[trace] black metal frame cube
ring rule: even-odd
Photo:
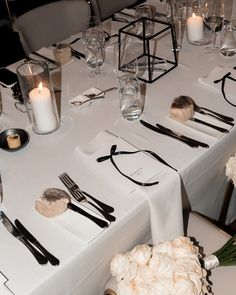
[[[130,65],[136,61],[138,65],[144,65],[142,72],[146,75],[137,75],[140,80],[149,83],[153,82],[165,75],[176,67],[178,66],[177,53],[176,49],[175,34],[172,24],[163,21],[151,19],[144,17],[130,23],[119,30],[118,43],[119,41],[119,69],[125,72],[130,72]],[[123,57],[125,53],[125,45],[131,38],[133,43],[131,47],[132,57],[124,62]],[[148,24],[153,30],[147,34],[148,30]],[[139,52],[135,52],[139,47]],[[158,49],[162,48],[161,51]]]

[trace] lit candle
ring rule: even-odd
[[[52,99],[51,96],[50,91],[47,87],[43,87],[41,82],[40,81],[38,88],[34,88],[29,92],[29,96],[32,107],[33,112],[35,121],[35,123],[39,132],[43,132],[44,133],[52,131],[56,128],[57,124],[57,119],[53,109]]]
[[[190,42],[193,41],[201,41],[199,40],[203,39],[203,18],[200,16],[196,16],[193,12],[192,16],[187,19],[187,33],[188,39]]]

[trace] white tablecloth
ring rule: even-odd
[[[118,90],[107,94],[105,99],[99,100],[82,109],[76,109],[68,101],[92,87],[103,89],[119,85],[112,71],[112,51],[108,49],[106,53],[106,61],[103,67],[104,76],[98,79],[87,79],[85,60],[77,60],[63,67],[61,75],[54,75],[55,86],[62,88],[61,105],[61,127],[55,132],[45,136],[34,134],[29,125],[27,115],[15,109],[10,90],[2,88],[4,112],[0,119],[3,128],[17,127],[26,129],[31,137],[29,143],[23,150],[13,153],[0,150],[1,173],[3,185],[4,204],[7,209],[6,213],[12,221],[17,217],[61,262],[60,267],[39,266],[27,249],[8,233],[0,223],[0,270],[8,279],[7,286],[17,295],[77,294],[100,295],[109,275],[109,261],[114,254],[120,251],[126,251],[137,243],[144,242],[153,237],[155,241],[172,238],[182,232],[182,198],[185,206],[189,201],[192,208],[213,217],[218,217],[226,181],[224,167],[228,157],[236,151],[236,129],[232,128],[227,135],[216,134],[208,129],[198,131],[189,126],[181,126],[168,118],[169,107],[174,97],[182,94],[192,96],[199,105],[211,108],[226,115],[236,118],[235,110],[223,100],[222,94],[214,92],[199,83],[198,78],[210,72],[216,65],[221,64],[232,67],[236,61],[235,57],[228,59],[217,54],[206,55],[203,47],[196,47],[188,44],[185,39],[180,53],[178,67],[154,83],[147,85],[145,109],[142,118],[153,123],[159,122],[209,144],[209,149],[200,148],[192,149],[182,143],[147,129],[138,122],[129,122],[122,119],[119,110]],[[140,149],[148,149],[155,152],[178,170],[182,178],[181,182],[177,173],[164,166],[158,177],[159,185],[146,189],[137,189],[131,195],[128,189],[130,183],[114,172],[114,180],[107,177],[106,172],[99,169],[77,150],[89,145],[99,133],[108,130]],[[102,230],[89,221],[85,222],[75,213],[67,211],[63,216],[51,219],[47,219],[34,210],[35,200],[46,187],[64,188],[57,176],[65,170],[84,190],[115,207],[116,222],[111,224],[108,229]],[[229,219],[235,216],[234,209],[236,204],[232,204]],[[75,48],[81,48],[81,44],[76,44]]]

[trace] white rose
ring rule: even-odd
[[[134,282],[135,281],[122,280],[118,282],[117,289],[117,295],[139,295],[138,291]]]
[[[235,187],[236,185],[236,157],[230,157],[227,163],[226,164],[226,176],[233,181]]]
[[[153,284],[155,288],[155,293],[153,294],[158,295],[169,295],[174,283],[172,279],[167,278],[163,278],[161,277],[160,279],[155,281],[154,283],[153,281]]]
[[[116,277],[118,281],[120,280],[128,273],[129,269],[130,263],[128,255],[124,254],[118,254],[113,257],[113,258],[110,265],[110,269],[113,276],[117,276]]]
[[[152,248],[146,244],[142,244],[144,245],[138,245],[131,250],[130,255],[131,259],[132,259],[138,263],[139,265],[143,265],[148,264],[149,261],[152,253]]]
[[[136,261],[131,261],[129,265],[129,269],[125,276],[124,277],[129,280],[131,280],[135,278],[136,278],[139,266]]]
[[[192,260],[194,259],[179,258],[175,260],[175,275],[179,273],[186,272],[186,273],[191,272],[193,272],[199,275],[199,277],[205,276],[204,275],[203,270],[198,259]]]
[[[194,287],[193,289],[195,293],[197,289],[197,294],[201,294],[200,293],[202,289],[203,282],[202,277],[203,279],[206,274],[206,273],[201,267],[198,261],[188,260],[182,259],[178,259],[176,262],[176,266],[174,276],[175,285],[176,284],[180,282],[190,281]],[[178,287],[179,289],[179,284]]]
[[[139,266],[137,274],[136,281],[140,283],[140,284],[143,283],[147,283],[151,281],[155,280],[155,275],[151,268],[147,265],[142,265],[144,266]]]
[[[153,272],[157,278],[160,277],[167,277],[171,278],[173,277],[174,267],[175,267],[173,259],[168,255],[160,253],[154,253],[150,260],[149,265],[150,268]]]
[[[153,254],[157,253],[161,253],[166,254],[170,256],[172,256],[172,246],[170,241],[165,241],[167,242],[162,242],[157,244],[154,246],[153,247],[153,251],[152,249]]]
[[[171,291],[170,295],[199,295],[199,293],[197,289],[191,280],[190,281],[187,275],[186,278],[182,278],[182,279],[175,282]]]
[[[180,258],[186,257],[194,259],[196,259],[196,258],[198,254],[198,248],[194,246],[190,239],[189,238],[180,236],[172,241],[171,242],[172,250],[172,254],[174,258],[182,257]]]
[[[193,283],[195,287],[198,291],[198,293],[199,295],[202,289],[202,284],[203,286],[202,282],[201,277],[200,278],[198,274],[193,272],[189,272],[188,274],[189,278]]]

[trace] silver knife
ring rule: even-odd
[[[48,260],[43,254],[33,247],[33,245],[26,239],[24,235],[22,235],[19,231],[5,214],[2,210],[0,213],[0,220],[8,231],[17,239],[23,243],[31,252],[34,256],[40,265],[41,264],[45,264],[49,261]]]

